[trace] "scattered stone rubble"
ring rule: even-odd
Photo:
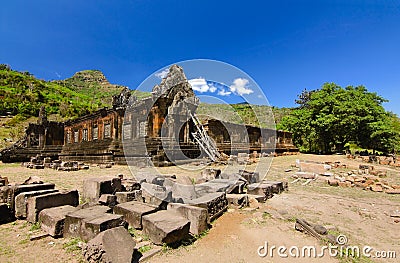
[[[192,236],[200,234],[210,228],[210,223],[221,215],[230,207],[240,208],[264,202],[269,198],[287,189],[287,183],[262,180],[259,174],[242,170],[234,174],[225,174],[215,169],[206,169],[203,173],[201,183],[195,184],[189,179],[183,181],[187,184],[178,184],[175,176],[147,176],[138,182],[133,179],[124,179],[123,175],[98,177],[85,179],[83,183],[83,191],[80,198],[77,190],[67,191],[60,191],[55,188],[55,184],[45,183],[38,177],[30,178],[20,185],[7,185],[0,187],[0,222],[5,223],[17,218],[26,220],[32,223],[40,222],[42,230],[48,235],[56,238],[60,237],[79,238],[88,243],[83,249],[83,254],[88,262],[131,262],[133,256],[137,259],[145,256],[138,253],[138,248],[128,231],[128,227],[139,231],[150,238],[151,242],[156,245],[169,244],[175,244]],[[80,199],[86,203],[78,205]],[[148,191],[155,190],[154,194]]]
[[[67,161],[53,160],[49,157],[45,157],[37,156],[35,157],[31,157],[30,162],[22,163],[22,166],[32,169],[40,169],[49,168],[54,169],[60,171],[70,171],[87,170],[89,169],[89,165],[87,165],[81,162],[73,161]],[[111,167],[111,163],[110,166],[108,167]]]
[[[364,155],[355,155],[349,154],[345,156],[349,159],[352,159],[363,162],[368,163],[372,163],[384,165],[389,165],[395,167],[400,167],[400,156],[384,156],[368,155],[362,156]]]
[[[387,170],[380,170],[369,164],[360,164],[357,170],[345,171],[334,171],[331,169],[340,168],[348,168],[347,165],[339,162],[328,162],[322,163],[296,160],[295,168],[296,166],[300,170],[293,175],[294,180],[292,184],[302,179],[307,180],[302,184],[305,185],[316,180],[322,176],[330,186],[349,187],[357,187],[366,190],[370,190],[374,192],[384,192],[388,194],[400,194],[400,185],[396,184],[390,184],[384,179],[387,175]]]
[[[371,165],[359,165],[359,170],[350,171],[345,175],[336,175],[331,178],[327,180],[328,184],[332,186],[349,187],[356,187],[360,188],[364,190],[370,190],[374,192],[384,192],[388,194],[400,194],[400,185],[390,184],[382,178],[386,177],[387,172],[382,170],[377,170]]]

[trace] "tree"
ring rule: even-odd
[[[308,91],[306,90],[301,93],[296,101],[299,107],[282,120],[281,127],[293,133],[294,142],[302,149],[311,152],[321,151],[327,153],[335,151],[341,153],[348,142],[353,141],[366,148],[387,151],[393,149],[398,139],[398,131],[400,130],[395,128],[397,117],[386,112],[382,105],[386,100],[375,93],[370,92],[363,86],[354,87],[350,86],[343,88],[333,83],[326,83],[318,90]]]

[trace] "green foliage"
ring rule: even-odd
[[[278,127],[289,131],[293,133],[294,143],[303,150],[310,152],[320,152],[329,153],[333,151],[340,152],[344,150],[346,144],[352,141],[364,148],[379,150],[386,152],[392,152],[396,150],[400,129],[399,120],[396,115],[386,112],[382,105],[386,100],[375,93],[368,92],[364,86],[360,86],[356,87],[350,86],[343,88],[333,83],[327,83],[319,90],[315,90],[310,92],[306,91],[299,95],[296,101],[300,106],[292,111],[290,115],[284,117]]]
[[[79,238],[74,238],[63,244],[63,248],[68,252],[72,252],[81,250],[81,248],[80,243],[84,242]]]
[[[32,224],[29,230],[31,231],[35,231],[41,229],[41,223],[39,222],[35,222],[37,223]]]
[[[237,104],[213,104],[201,103],[197,109],[197,113],[200,119],[210,118],[215,118],[217,117],[225,121],[234,123],[239,124],[243,124],[261,127],[264,128],[275,128],[275,123],[279,123],[283,117],[289,114],[293,110],[289,108],[280,108],[263,105]]]
[[[142,254],[143,254],[148,251],[152,249],[153,248],[149,245],[146,245],[141,247],[137,250]]]
[[[62,86],[53,82],[48,82],[37,79],[31,74],[27,72],[21,73],[0,65],[0,115],[20,115],[26,117],[37,115],[41,106],[45,106],[48,114],[59,114],[65,117],[76,117],[94,111],[99,107],[105,105],[101,100],[94,99],[88,95],[76,91],[71,87]]]

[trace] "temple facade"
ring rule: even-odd
[[[156,166],[205,156],[197,141],[193,137],[198,127],[193,120],[199,101],[195,95],[181,67],[174,65],[169,70],[168,75],[157,85],[153,89],[149,97],[139,100],[126,89],[119,95],[113,97],[113,108],[105,108],[79,118],[61,123],[47,121],[44,110],[41,111],[37,124],[30,124],[26,132],[25,138],[11,148],[6,149],[1,152],[3,162],[24,161],[37,154],[48,157],[57,158],[64,161],[80,161],[88,163],[104,163],[113,162],[119,164],[132,164],[153,162]],[[234,154],[240,152],[264,151],[281,153],[299,151],[292,143],[290,133],[268,129],[262,129],[257,127],[230,123],[219,120],[207,120],[203,125],[204,129],[216,144],[218,150],[227,154]]]

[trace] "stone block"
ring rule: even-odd
[[[106,213],[101,216],[85,222],[81,232],[81,239],[85,241],[87,241],[93,238],[102,231],[124,225],[124,221],[121,215],[110,214]]]
[[[244,178],[246,179],[246,180],[249,184],[256,183],[260,182],[261,181],[260,174],[257,172],[250,172],[243,170],[239,170],[239,174]]]
[[[247,206],[248,202],[248,198],[247,194],[227,194],[226,196],[228,203],[229,206],[237,207],[242,206]]]
[[[166,201],[172,201],[172,191],[171,189],[167,189],[166,187],[148,183],[144,182],[142,184],[142,196],[145,203],[147,203],[158,206],[159,206],[161,210],[166,208]]]
[[[79,203],[79,195],[77,190],[71,190],[73,191],[68,191],[51,193],[32,197],[28,198],[27,205],[27,221],[33,223],[37,222],[39,212],[44,209],[54,207],[66,205],[70,205],[76,207]]]
[[[168,210],[174,210],[178,212],[179,214],[185,218],[190,221],[190,233],[194,235],[198,235],[208,229],[208,223],[209,221],[207,209],[199,207],[184,204],[174,203],[169,203],[167,209]]]
[[[104,205],[111,207],[114,207],[117,203],[117,199],[116,195],[108,194],[102,194],[98,200],[99,204]]]
[[[158,206],[143,203],[135,201],[130,201],[132,202],[128,202],[120,204],[114,207],[113,211],[116,214],[122,215],[124,220],[132,227],[137,229],[141,229],[142,227],[142,217],[145,215],[153,213],[157,211],[158,210]]]
[[[8,203],[10,207],[11,211],[14,211],[15,205],[15,197],[19,194],[25,192],[38,191],[43,190],[54,189],[55,185],[51,183],[43,183],[41,184],[34,184],[22,185],[6,186],[0,187],[0,202]]]
[[[62,237],[64,232],[64,226],[66,215],[77,210],[77,208],[72,206],[66,205],[62,206],[44,209],[39,213],[39,222],[41,222],[41,226],[42,230],[54,237]]]
[[[122,216],[118,215],[111,214],[107,213],[112,210],[108,207],[104,206],[95,206],[83,209],[67,214],[65,219],[64,234],[65,237],[78,237],[85,241],[87,241],[94,237],[98,233],[107,229],[119,226],[123,223]]]
[[[273,188],[271,184],[252,184],[247,186],[247,192],[248,194],[259,195],[264,196],[264,201],[268,199],[273,197]]]
[[[198,198],[191,200],[189,200],[187,204],[188,204],[200,207],[207,209],[208,214],[209,216],[209,220],[211,221],[215,219],[221,215],[221,214],[227,210],[228,206],[228,202],[226,198],[226,194],[223,192],[217,192],[215,193],[209,193],[205,194]]]
[[[115,194],[117,198],[117,203],[119,203],[119,204],[128,202],[132,201],[136,201],[143,202],[142,193],[142,191],[140,190],[132,190],[134,191],[126,192],[116,192]]]
[[[116,192],[120,192],[122,188],[121,182],[121,178],[111,177],[97,177],[95,178],[89,178],[84,181],[83,186],[83,197],[85,201],[92,203],[97,203],[98,200],[102,194],[113,194]]]
[[[18,194],[15,198],[15,216],[18,218],[26,218],[27,216],[27,201],[29,197],[30,197],[51,193],[57,192],[59,191],[54,189],[50,189],[48,190],[41,190],[37,191],[25,192]]]
[[[131,236],[125,228],[121,227],[117,227],[115,228],[106,230],[102,232],[88,242],[86,246],[82,250],[84,258],[90,263],[128,263],[133,262],[132,260],[135,244],[136,246],[135,242]]]
[[[160,245],[164,243],[171,244],[185,239],[189,237],[190,222],[185,218],[181,216],[175,211],[168,210],[164,210],[155,213],[143,216],[143,234],[147,235],[151,240],[154,244]]]

